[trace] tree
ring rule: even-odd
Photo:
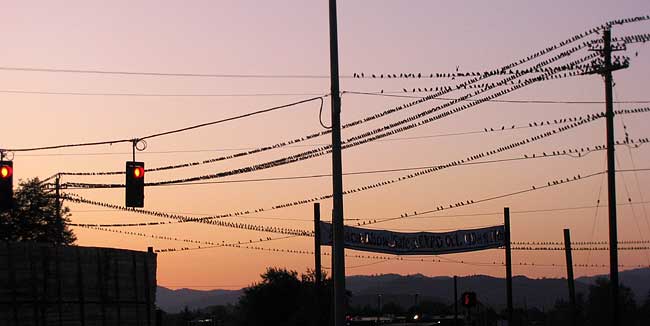
[[[315,316],[315,304],[314,277],[312,272],[298,278],[298,272],[279,268],[268,268],[266,272],[261,275],[263,281],[244,289],[244,293],[239,302],[239,316],[241,325],[307,325],[318,319],[320,325],[329,325],[329,318],[331,295],[331,282],[325,280],[322,284],[322,289],[318,295],[320,299],[320,316]]]
[[[650,325],[650,291],[649,291],[646,297],[643,305],[640,310],[641,318],[640,322],[644,325]]]
[[[572,311],[571,306],[569,302],[563,299],[560,299],[556,301],[554,306],[548,314],[548,320],[551,325],[571,325],[572,321],[571,315]],[[585,306],[585,301],[583,293],[576,293],[576,321],[578,326],[579,326],[584,324],[585,316],[584,312]]]
[[[67,225],[70,221],[70,210],[66,207],[61,207],[60,212],[61,220],[59,224],[56,199],[52,194],[48,193],[45,186],[37,177],[26,181],[21,181],[18,188],[14,193],[14,207],[10,210],[0,213],[0,240],[17,242],[20,241],[30,241],[51,243],[58,244],[72,244],[76,239],[74,233],[69,229]]]
[[[586,310],[587,319],[590,321],[589,325],[609,325],[611,313],[610,296],[611,291],[610,286],[610,281],[604,278],[600,278],[596,280],[595,284],[590,286]],[[633,325],[636,318],[636,305],[633,292],[630,288],[621,285],[619,288],[619,305],[621,309],[621,319],[622,325]]]
[[[402,306],[395,302],[390,301],[390,302],[385,303],[382,307],[382,312],[383,314],[396,315],[402,315],[405,313],[405,309]]]

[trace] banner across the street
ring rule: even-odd
[[[426,232],[408,233],[344,226],[345,249],[349,249],[398,255],[436,255],[483,250],[505,246],[505,229],[504,225],[474,229],[460,230],[438,233]],[[332,223],[320,222],[321,245],[332,245]]]

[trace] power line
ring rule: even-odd
[[[545,126],[542,121],[540,125],[523,125],[512,128],[487,130],[478,130],[436,134],[419,136],[403,137],[398,137],[382,139],[378,139],[377,142],[387,142],[424,139],[455,136],[459,136],[479,134],[483,134],[486,132],[500,132],[523,129],[542,127]],[[198,153],[207,152],[247,151],[257,152],[261,149],[258,147],[241,147],[237,148],[200,149],[188,150],[177,150],[141,152],[139,155],[154,154]],[[21,157],[66,156],[91,156],[114,155],[120,155],[131,154],[131,152],[94,152],[92,153],[59,153],[29,154],[21,155]],[[290,148],[319,147],[330,145],[323,143],[317,143],[313,144],[302,144],[286,145],[281,147]],[[565,118],[555,122],[552,124],[564,124],[579,118],[577,116],[570,118]],[[193,166],[202,163],[200,162],[188,163]],[[80,174],[72,173],[72,175],[87,175],[85,174]],[[150,169],[147,172],[155,171]],[[114,173],[123,173],[123,171]],[[235,155],[239,157],[243,155]],[[63,172],[61,174],[68,174]]]
[[[96,69],[74,69],[52,68],[28,67],[2,66],[0,70],[7,71],[35,72],[58,73],[81,74],[113,75],[136,76],[173,77],[226,78],[267,79],[329,79],[330,75],[306,74],[237,74],[215,73],[210,74],[206,73],[177,73],[167,72],[145,71],[106,70]],[[525,60],[520,60],[517,64],[513,64],[502,67],[503,68],[484,72],[471,72],[461,73],[456,71],[452,73],[429,73],[431,79],[435,76],[439,78],[460,77],[468,75],[501,74],[510,74],[508,70]],[[562,46],[583,38],[601,29],[605,28],[605,26],[599,26],[588,31],[574,36],[566,40],[559,43]],[[528,58],[533,59],[559,47],[555,45],[538,52]],[[340,75],[339,78],[362,78],[362,74],[355,73],[352,75]],[[624,42],[634,42],[634,35],[629,40],[622,36],[619,41]],[[619,24],[635,22],[629,18]],[[636,17],[640,20],[646,20],[646,17]],[[416,77],[415,73],[408,73],[414,78]],[[369,79],[373,74],[368,74]]]
[[[76,203],[92,205],[141,214],[166,218],[176,220],[176,222],[162,222],[158,221],[154,222],[107,224],[68,224],[74,226],[115,227],[151,226],[178,223],[196,222],[236,228],[275,233],[309,236],[311,232],[304,230],[294,229],[276,228],[250,224],[226,222],[217,220],[216,219],[248,215],[254,212],[250,211],[244,211],[232,213],[225,213],[217,215],[202,217],[190,217],[163,212],[141,209],[132,209],[118,205],[96,201],[89,200],[79,195],[70,193],[66,193],[64,198]],[[572,178],[561,179],[561,181],[550,182],[546,185],[526,189],[476,200],[465,201],[449,205],[449,207],[444,206],[439,206],[435,209],[422,212],[415,212],[412,214],[403,214],[398,217],[382,219],[383,220],[372,219],[368,222],[359,223],[356,225],[366,225],[384,223],[390,221],[403,219],[410,217],[462,207],[518,195],[585,179],[605,173],[603,172],[595,172],[585,176],[577,175]],[[254,213],[267,211],[304,204],[326,199],[331,197],[331,195],[326,195],[319,198],[314,198],[278,205],[265,209],[255,209]],[[355,191],[345,190],[343,194],[349,194]]]
[[[206,181],[200,182],[150,184],[145,184],[145,186],[188,186],[197,185],[220,184],[260,182],[296,180],[331,177],[331,174],[324,173],[324,174],[299,175],[279,177],[259,178],[254,178],[235,180]],[[551,152],[553,154],[529,154],[522,157],[507,158],[501,159],[471,162],[461,163],[457,166],[466,166],[508,162],[524,160],[528,160],[566,156],[577,158],[566,151],[563,155],[560,150]],[[425,170],[435,168],[443,168],[443,164],[438,165],[385,169],[357,171],[353,172],[346,172],[342,174],[346,176],[389,173],[396,172]],[[123,188],[125,184],[97,184],[83,183],[67,182],[63,184],[64,189],[72,189],[76,190],[83,189],[104,189]],[[586,154],[582,154],[578,157],[583,157],[593,152],[606,150],[602,148],[587,149]],[[617,170],[617,172],[629,172],[629,170]],[[636,169],[632,171],[644,171],[644,169]],[[628,144],[619,144],[619,146],[625,146]],[[585,153],[584,149],[580,153]]]
[[[530,104],[578,104],[582,105],[597,104],[604,104],[604,101],[591,101],[569,100],[507,100],[491,99],[486,102],[503,103]],[[423,98],[420,96],[400,95],[392,93],[388,93],[352,91],[344,91],[343,94],[363,95],[387,97],[408,98]],[[624,104],[650,104],[650,100],[633,100],[629,101],[616,101],[613,103]],[[454,100],[464,102],[472,102],[476,100],[443,97],[437,97],[433,100],[451,101]]]
[[[35,150],[50,149],[66,147],[92,146],[96,145],[111,144],[118,142],[133,142],[137,139],[130,139],[126,140],[122,140],[101,142],[94,143],[76,144],[44,147],[40,148],[26,149],[22,149],[22,151],[31,150]],[[526,62],[559,48],[559,46],[555,45],[544,49],[526,58],[515,62],[501,68],[502,69],[508,69]],[[532,68],[538,68],[542,67],[571,54],[585,47],[587,43],[582,44],[584,45],[578,46],[542,63],[537,64]],[[45,70],[53,72],[106,73],[113,73],[109,71],[81,70],[68,70],[48,69],[43,69]],[[559,44],[562,46],[574,42],[598,30],[597,29],[593,29],[583,35],[577,35]],[[426,97],[417,101],[420,102],[440,96],[454,89],[450,87],[435,94]],[[459,85],[458,89],[462,88],[463,85],[469,85],[484,78],[489,77],[489,74],[483,77],[477,77],[470,80]],[[361,123],[373,120],[384,115],[376,115],[364,119],[357,123]],[[498,82],[491,87],[486,87],[484,90],[475,92],[475,94],[484,92],[497,85],[503,84],[502,82]],[[31,69],[39,70],[36,68],[21,68],[3,67],[6,69],[17,69],[29,71]],[[387,110],[393,113],[410,106],[405,105],[399,109]],[[533,79],[530,81],[543,80],[541,75]],[[508,77],[504,81],[513,80],[516,78]],[[116,73],[133,74],[129,72],[114,72]],[[515,77],[519,77],[520,74],[516,74]],[[521,84],[513,89],[521,87]],[[320,97],[321,103],[322,105],[322,97]],[[323,133],[319,133],[318,135],[323,135]],[[572,66],[570,64],[564,66]],[[524,84],[530,83],[529,81]],[[452,101],[450,104],[454,104]],[[312,137],[307,137],[308,139]]]
[[[69,147],[90,146],[106,144],[112,144],[118,142],[133,142],[135,148],[137,139],[110,141],[93,143],[52,146],[40,148],[22,149],[22,151],[33,150],[52,149],[56,148]],[[489,99],[505,94],[511,91],[552,76],[552,74],[546,74],[527,80],[522,84],[514,85],[508,92],[504,91],[500,92],[498,96],[492,95],[485,99]],[[569,55],[585,47],[585,43],[561,54],[534,66],[534,68],[542,67]],[[501,69],[507,69],[533,59],[556,49],[557,45],[540,51],[524,60],[524,59],[504,67]],[[513,77],[509,77],[500,82],[494,83],[482,90],[474,92],[475,95],[485,92],[497,86],[505,84],[509,81],[513,81],[521,75],[517,74]],[[140,140],[188,130],[219,122],[214,122],[180,129],[168,132],[148,136],[138,139]],[[443,95],[454,89],[450,87],[437,93],[416,101],[418,103]],[[478,77],[461,84],[456,88],[460,89],[464,86],[469,85],[483,78],[489,77],[489,74],[484,77]],[[356,124],[366,122],[377,118],[384,115],[375,115],[366,118],[357,123],[347,124],[343,128]],[[582,59],[563,66],[574,66],[591,57],[595,57],[595,54]],[[431,113],[447,107],[456,103],[456,101],[452,101],[436,109],[429,110]],[[397,109],[388,110],[390,114],[414,105],[410,104],[402,106]],[[567,44],[575,41],[585,36],[580,35],[572,38],[561,45]],[[321,99],[321,108],[323,103],[322,97],[301,101],[300,103],[317,99]],[[485,100],[478,100],[468,107],[478,104]],[[327,133],[318,133],[316,136],[322,135]],[[402,121],[405,122],[411,121],[408,119]],[[465,97],[470,98],[473,94]],[[428,123],[433,120],[427,120]],[[292,105],[299,104],[298,102]],[[308,136],[307,139],[312,138]]]
[[[99,92],[66,92],[44,91],[22,90],[0,90],[0,93],[11,94],[51,95],[89,96],[125,97],[270,97],[293,96],[323,96],[324,93],[245,93],[240,93],[208,94],[210,93],[202,94],[182,94],[178,93],[176,94],[154,93],[121,93]]]
[[[572,178],[560,179],[561,181],[548,182],[548,185],[534,186],[531,188],[521,190],[493,196],[487,197],[481,199],[463,201],[448,205],[449,207],[445,205],[441,205],[433,209],[417,212],[403,214],[398,217],[379,219],[370,219],[366,222],[359,223],[356,225],[373,225],[392,221],[401,220],[411,217],[432,213],[445,211],[451,209],[459,208],[495,200],[514,196],[560,185],[586,179],[606,173],[606,171],[596,172],[583,176],[578,174]]]
[[[413,121],[413,118],[408,118],[392,124],[388,127],[380,128],[348,139],[345,143],[344,148],[354,147],[372,141],[374,141],[438,120],[476,105],[482,103],[482,98],[475,102],[463,106],[437,115],[418,122],[414,122],[405,126],[395,129],[399,125]],[[327,154],[331,150],[331,146],[324,146],[324,147],[297,154],[287,157],[243,168],[207,175],[175,180],[171,180],[157,183],[173,183],[199,181],[237,174],[245,173],[265,169],[309,159]],[[108,172],[61,173],[69,175],[103,175],[124,174],[123,170],[122,171]],[[184,163],[163,167],[149,169],[149,171],[153,170],[158,171],[192,166],[197,164]],[[439,109],[448,107],[451,102],[433,109],[428,110],[414,117],[420,118],[427,114],[435,113]],[[206,164],[240,156],[234,155],[230,156],[210,159],[202,161],[200,164]],[[242,155],[248,155],[276,148],[271,146],[247,152],[242,153]],[[321,132],[320,134],[304,137],[288,143],[290,144],[312,138],[316,136],[325,134],[327,132]],[[512,91],[534,82],[532,80],[528,80],[522,84],[518,84],[508,91]],[[585,122],[581,119],[566,127],[560,128],[561,131],[568,129]],[[486,98],[493,98],[507,93],[503,91],[499,93],[491,95]],[[595,116],[587,116],[586,120],[590,121],[599,117]],[[642,111],[645,109],[635,109],[633,110],[626,110],[631,112]],[[280,145],[287,145],[287,142]]]
[[[170,77],[189,77],[212,78],[222,78],[267,79],[320,79],[331,78],[326,75],[298,74],[216,74],[194,73],[174,73],[164,72],[142,71],[101,70],[83,69],[69,69],[47,68],[25,67],[16,67],[2,66],[0,70],[7,71],[37,72],[58,73],[83,74],[112,75],[137,76]],[[344,78],[352,78],[352,76],[340,76]]]
[[[546,208],[519,210],[511,210],[511,214],[530,214],[537,213],[556,212],[588,209],[600,207],[599,205],[584,205],[582,206]],[[496,211],[494,212],[470,213],[461,214],[433,215],[426,215],[426,214],[408,217],[411,219],[451,218],[486,216],[503,216],[503,211]],[[266,220],[289,221],[313,223],[313,218],[283,217],[279,216],[275,217],[255,215],[257,216],[254,216],[243,215],[232,218],[257,219]],[[83,213],[108,212],[113,212],[113,209],[91,209],[89,210],[74,210],[74,214]],[[185,212],[170,212],[172,211],[166,213],[183,215],[204,216],[209,216],[212,215],[207,213]],[[650,201],[638,201],[640,202],[622,203],[617,203],[618,206],[641,205],[649,204]],[[366,221],[369,219],[351,218],[346,218],[345,221]],[[382,220],[381,217],[375,220]]]
[[[309,250],[302,250],[253,246],[251,244],[291,238],[296,236],[291,236],[275,238],[270,238],[255,240],[241,241],[229,243],[215,244],[198,240],[185,240],[175,239],[171,237],[152,235],[136,232],[121,231],[112,229],[88,227],[97,230],[150,238],[162,237],[166,240],[208,244],[208,246],[188,247],[156,249],[157,253],[168,253],[200,250],[227,247],[251,250],[264,251],[274,253],[286,253],[308,255],[314,255],[314,252]],[[491,262],[476,262],[461,260],[440,256],[433,256],[436,258],[409,258],[395,255],[353,254],[347,253],[344,257],[351,258],[377,260],[378,262],[370,264],[362,264],[354,267],[362,267],[384,262],[395,261],[424,262],[449,263],[453,263],[478,266],[503,266],[503,263]],[[519,262],[514,265],[524,266],[541,267],[564,267],[560,264],[537,264],[533,262]],[[574,264],[575,267],[607,267],[603,264]],[[623,247],[623,250],[648,250],[650,247]],[[558,249],[550,247],[551,248],[542,248],[538,250],[548,251],[565,250],[562,248]],[[578,248],[577,251],[586,250],[590,251],[601,250],[598,248]],[[646,243],[646,241],[624,241],[623,243],[629,244],[640,243]],[[646,267],[643,265],[620,265],[620,267]],[[517,247],[517,250],[530,250],[525,247]],[[323,255],[330,255],[326,251]]]
[[[64,148],[79,147],[103,145],[110,145],[120,143],[134,143],[139,142],[144,140],[172,134],[179,133],[208,126],[236,120],[256,115],[270,112],[290,107],[317,100],[321,100],[321,107],[323,103],[323,95],[286,104],[263,109],[240,115],[205,123],[194,125],[187,127],[163,132],[149,135],[140,138],[130,139],[120,139],[105,141],[70,144],[47,146],[42,147],[26,148],[6,149],[6,151],[15,152],[21,152],[45,150]]]

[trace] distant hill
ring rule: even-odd
[[[354,294],[350,302],[354,305],[368,305],[375,306],[377,301],[377,294],[382,294],[382,301],[386,302],[393,301],[404,307],[408,307],[414,304],[414,294],[418,294],[420,300],[428,299],[448,303],[453,303],[453,277],[437,277],[431,278],[421,275],[399,276],[391,281],[377,282],[370,277],[364,276],[348,278],[348,288]],[[557,299],[567,297],[567,284],[566,279],[532,279],[522,276],[515,276],[513,280],[513,300],[516,305],[521,306],[526,305],[532,307],[551,307]],[[469,291],[476,292],[480,301],[498,310],[502,309],[506,305],[505,279],[481,275],[462,277],[458,278],[458,293]],[[588,285],[583,283],[576,283],[576,292],[584,292],[588,291]]]
[[[377,303],[377,294],[382,294],[382,303],[395,302],[405,307],[411,306],[414,302],[414,296],[417,292],[419,301],[430,300],[453,303],[453,277],[428,277],[420,274],[404,276],[395,274],[386,274],[373,276],[351,276],[346,279],[346,286],[352,293],[351,304],[360,306],[367,305],[374,307]],[[237,302],[243,290],[212,290],[206,291],[187,289],[172,290],[158,286],[157,305],[167,312],[174,313],[182,310],[185,306],[194,309]],[[566,299],[568,295],[566,279],[545,278],[539,279],[531,279],[524,276],[514,276],[513,281],[513,297],[515,306],[549,308],[560,298]],[[505,279],[482,275],[459,277],[459,294],[465,291],[475,291],[479,300],[500,311],[505,305]],[[632,289],[638,302],[644,300],[650,290],[650,267],[620,272],[619,276],[622,283]],[[599,277],[607,277],[607,274],[598,276],[576,278],[576,292],[587,294],[589,286]]]
[[[640,269],[636,269],[620,272],[619,275],[620,282],[624,285],[631,288],[635,294],[637,302],[642,302],[646,297],[650,291],[650,268],[642,268]],[[601,276],[581,277],[575,280],[588,284],[593,284],[598,277],[609,277],[606,275],[599,275]]]
[[[182,311],[186,305],[190,309],[196,309],[216,305],[225,305],[231,303],[236,303],[243,292],[242,290],[210,290],[206,291],[189,289],[183,289],[173,290],[159,286],[156,295],[156,305],[166,312],[171,313],[176,313]]]

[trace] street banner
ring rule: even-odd
[[[425,232],[408,233],[344,226],[345,249],[400,255],[435,255],[466,252],[482,250],[505,246],[505,229],[504,225],[474,229],[460,230],[439,233]],[[320,227],[321,235],[321,245],[332,245],[333,232],[331,223],[321,221]]]

